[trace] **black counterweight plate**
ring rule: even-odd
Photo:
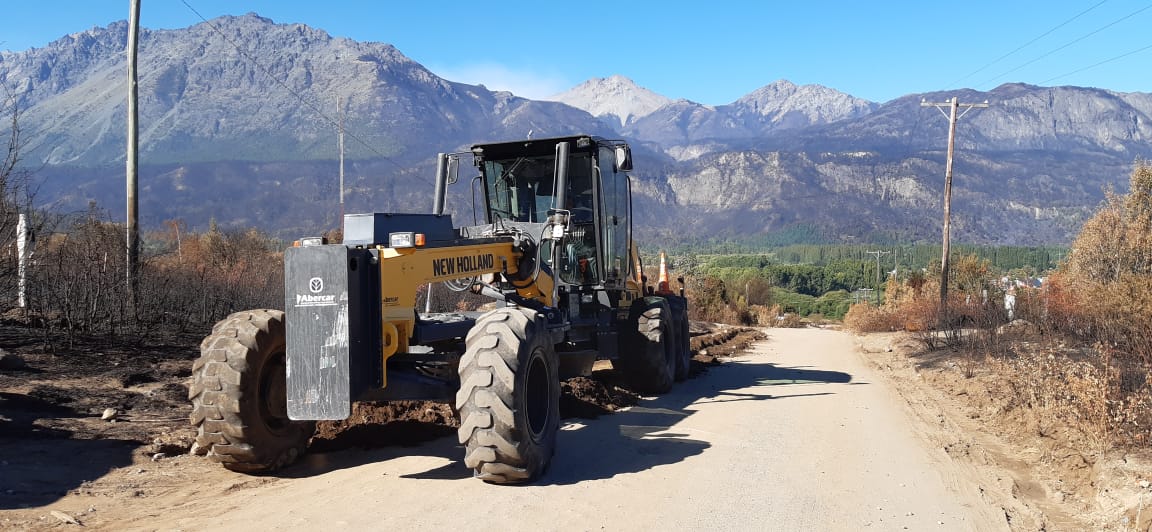
[[[350,414],[351,394],[349,374],[349,294],[348,277],[349,263],[348,248],[338,245],[291,247],[285,253],[285,292],[287,380],[287,405],[289,418],[296,420],[331,420],[346,419]]]

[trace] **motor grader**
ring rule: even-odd
[[[400,400],[452,401],[460,418],[459,441],[465,447],[464,462],[478,478],[494,483],[520,483],[538,478],[547,468],[556,447],[561,379],[590,374],[594,361],[607,358],[633,388],[644,393],[662,393],[688,374],[690,356],[686,299],[663,282],[649,287],[632,237],[631,152],[627,143],[586,135],[473,145],[467,153],[439,154],[431,214],[366,213],[345,215],[343,243],[330,245],[319,238],[305,238],[285,252],[285,308],[240,311],[219,322],[201,344],[201,357],[194,362],[190,395],[197,450],[231,470],[250,472],[271,471],[291,463],[304,452],[318,420],[348,419],[353,402]],[[435,313],[417,310],[419,294],[441,285],[491,296],[495,304],[484,313]],[[473,224],[456,227],[444,212],[447,193],[469,156],[479,175],[472,180]]]

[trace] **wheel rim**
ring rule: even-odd
[[[538,349],[530,359],[525,381],[526,389],[524,410],[527,416],[527,423],[530,435],[534,441],[540,442],[545,433],[549,422],[551,398],[549,396],[550,378],[547,366],[544,360],[544,354]]]
[[[287,416],[286,405],[286,377],[285,356],[283,352],[272,355],[261,370],[259,386],[260,396],[258,401],[261,419],[268,430],[274,433],[282,433],[288,428],[290,421]]]

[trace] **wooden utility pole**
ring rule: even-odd
[[[880,272],[880,260],[881,256],[893,252],[887,251],[879,250],[877,251],[866,251],[867,254],[872,254],[876,256],[876,297],[875,297],[877,306],[881,305],[879,296],[880,292],[880,281],[881,277]]]
[[[949,120],[949,132],[947,150],[944,201],[943,236],[941,270],[940,305],[939,318],[942,324],[946,319],[949,269],[950,239],[950,210],[956,125],[959,119],[973,108],[987,108],[989,105],[987,101],[980,103],[959,103],[957,98],[953,97],[948,102],[934,103],[922,100],[921,107],[935,107],[944,113],[943,106],[949,106],[950,112],[944,114]],[[965,107],[964,113],[957,113],[960,107]]]
[[[127,229],[127,288],[129,300],[130,317],[135,317],[138,299],[139,245],[138,212],[138,89],[136,68],[139,28],[140,0],[130,0],[129,30],[127,43],[128,99],[126,171],[127,215],[126,225]]]

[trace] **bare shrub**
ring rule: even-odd
[[[1152,446],[1152,386],[1148,378],[1152,365],[1152,166],[1139,160],[1131,176],[1131,190],[1126,196],[1107,192],[1104,204],[1084,226],[1060,271],[1048,278],[1042,291],[1017,291],[1017,315],[1037,324],[1042,334],[1067,335],[1095,345],[1094,349],[1081,351],[1051,347],[1042,353],[1003,359],[1020,375],[1018,395],[1023,405],[1050,413],[1054,422],[1071,426],[1083,432],[1100,451],[1116,445],[1133,446]]]
[[[779,304],[775,304],[770,309],[761,307],[765,311],[758,317],[758,323],[764,326],[784,328],[800,328],[805,326],[805,322],[797,313],[785,312]]]
[[[1067,291],[1071,302],[1051,301],[1048,306],[1063,305],[1068,307],[1052,313],[1057,320],[1052,324],[1065,331],[1115,347],[1122,356],[1133,357],[1152,367],[1152,166],[1142,161],[1137,163],[1130,180],[1131,188],[1127,196],[1108,193],[1104,204],[1094,217],[1085,223],[1061,272],[1060,287]]]
[[[938,315],[938,302],[923,297],[907,299],[898,305],[898,318],[901,322],[904,330],[917,333],[934,330]]]
[[[710,277],[692,277],[687,280],[687,288],[686,293],[692,304],[689,308],[690,319],[705,321],[720,322],[718,318],[722,310],[730,304],[727,288],[723,281]]]
[[[1095,451],[1102,452],[1118,446],[1131,447],[1152,445],[1152,384],[1144,367],[1124,357],[1115,357],[1110,348],[1100,345],[1090,349],[1073,349],[1049,343],[1044,348],[1020,352],[1016,356],[999,359],[1004,374],[1012,375],[1014,384],[1010,389],[1014,395],[1014,406],[1034,410],[1042,420],[1042,427],[1066,427],[1083,434]]]
[[[743,294],[736,294],[730,291],[723,280],[705,276],[687,278],[685,292],[690,302],[689,309],[689,315],[691,319],[711,322],[750,326],[760,323],[759,316],[760,310],[756,310],[757,305],[749,305]]]
[[[0,293],[7,295],[16,294],[18,279],[18,256],[16,252],[17,231],[21,215],[24,215],[26,225],[33,234],[44,224],[45,217],[32,210],[32,203],[35,193],[32,173],[22,167],[21,151],[25,144],[19,120],[21,113],[14,95],[4,87],[5,96],[0,102],[0,117],[5,123],[0,129],[0,207],[0,251]]]
[[[774,305],[769,307],[762,305],[750,305],[749,310],[755,325],[772,326],[776,321],[779,314],[779,305]]]
[[[62,225],[59,232],[42,239],[38,249],[29,288],[30,311],[44,318],[46,340],[57,330],[62,330],[70,344],[78,334],[131,335],[142,341],[154,334],[206,329],[229,313],[248,308],[281,308],[283,304],[283,257],[280,243],[255,230],[226,234],[214,229],[201,235],[171,231],[175,241],[168,241],[164,234],[153,235],[146,248],[153,249],[141,264],[136,315],[130,315],[125,286],[127,279],[123,225],[108,222],[105,213],[93,205],[88,212]]]
[[[786,328],[801,328],[805,327],[805,322],[798,314],[792,313],[786,313],[777,320],[774,324],[775,327]]]
[[[103,213],[93,205],[88,212],[65,226],[66,232],[54,234],[39,243],[34,267],[30,269],[29,308],[41,315],[53,317],[47,323],[49,330],[53,326],[63,330],[69,343],[73,342],[76,335],[98,332],[117,334],[124,332],[127,312],[123,287],[126,277],[126,266],[123,230],[102,220]]]
[[[878,307],[866,302],[851,305],[844,319],[845,328],[858,333],[894,331],[902,327],[899,316],[886,307]]]
[[[253,308],[283,308],[283,244],[255,229],[225,233],[212,226],[206,233],[186,235],[177,242],[174,252],[150,256],[142,269],[138,320],[146,326],[171,328],[179,331],[204,328],[233,312]]]

